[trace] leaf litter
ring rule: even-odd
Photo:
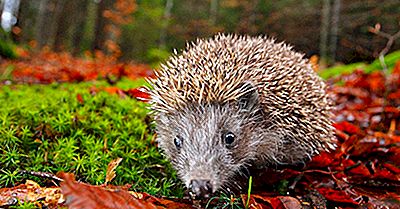
[[[337,149],[329,153],[323,152],[315,157],[302,168],[267,169],[255,178],[253,186],[261,188],[253,191],[249,198],[247,194],[240,195],[244,206],[249,203],[248,208],[324,208],[328,207],[349,208],[378,208],[382,207],[391,208],[400,208],[400,65],[399,61],[390,75],[385,76],[383,72],[375,72],[368,74],[360,70],[328,80],[330,92],[335,103],[334,117],[337,139]],[[38,206],[45,206],[51,208],[65,206],[75,208],[193,208],[193,204],[187,199],[180,199],[158,198],[145,193],[137,193],[128,191],[129,185],[119,187],[108,185],[116,175],[114,171],[122,159],[115,159],[108,166],[105,184],[100,186],[95,186],[75,181],[73,174],[64,173],[58,174],[62,179],[61,186],[47,187],[41,187],[33,181],[28,180],[23,184],[10,188],[0,188],[0,207],[14,205],[18,202],[34,202]],[[59,76],[54,76],[54,71],[49,67],[39,70],[32,66],[26,67],[24,63],[16,62],[17,70],[12,73],[16,82],[37,83],[83,81],[97,78],[99,74],[94,75],[93,72],[77,73],[69,67],[63,68]],[[123,97],[132,97],[145,102],[150,99],[145,89],[140,88],[124,90],[112,86],[99,89],[93,86],[89,91],[93,94],[103,91]],[[124,68],[113,66],[116,76],[128,76]],[[145,70],[129,76],[135,78],[152,74]],[[284,187],[279,193],[279,184],[285,181],[290,186]],[[42,54],[56,60],[70,59],[62,56],[54,58],[47,54]],[[85,102],[80,94],[76,95],[79,104]],[[101,77],[109,74],[100,70]],[[83,64],[84,68],[91,64]],[[265,185],[278,185],[269,187]]]

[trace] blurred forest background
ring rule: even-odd
[[[66,51],[78,56],[84,53],[100,50],[107,54],[116,56],[123,60],[133,60],[144,63],[156,63],[168,57],[173,48],[182,49],[186,42],[201,37],[208,37],[218,32],[258,35],[265,34],[293,44],[296,50],[304,52],[308,56],[317,54],[329,64],[340,62],[347,63],[375,59],[388,40],[369,32],[368,28],[378,23],[382,26],[381,30],[393,34],[400,29],[400,0],[394,0],[289,0],[270,1],[266,0],[1,0],[1,24],[3,29],[2,38],[7,38],[18,44],[37,50],[45,48],[56,51]],[[400,49],[400,41],[392,47],[391,51]]]

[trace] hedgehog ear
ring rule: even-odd
[[[241,85],[241,91],[246,93],[239,97],[238,101],[238,105],[240,109],[247,110],[252,110],[258,103],[259,98],[257,90],[255,86],[249,82],[246,82]]]

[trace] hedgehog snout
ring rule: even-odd
[[[206,179],[194,179],[190,181],[189,189],[191,190],[191,194],[197,198],[209,198],[213,190],[213,187],[210,180]]]

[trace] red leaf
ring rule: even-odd
[[[182,199],[178,199],[176,200],[181,202],[177,202],[170,200],[161,198],[157,198],[146,193],[141,193],[141,194],[143,197],[139,199],[145,200],[147,202],[152,203],[157,206],[157,208],[177,209],[192,209],[195,207],[191,205],[193,204],[182,203]]]
[[[386,108],[380,107],[376,107],[368,108],[367,111],[369,114],[379,114],[384,112],[387,113],[393,113],[395,116],[400,115],[400,109],[396,107],[392,107],[390,106],[388,107],[384,107]]]
[[[369,96],[369,92],[367,90],[360,88],[344,87],[338,86],[334,86],[332,90],[336,93],[339,94],[351,95],[362,99],[367,99],[368,101],[370,94]]]
[[[332,164],[332,163],[334,160],[333,153],[323,152],[320,153],[320,154],[313,157],[311,162],[307,163],[308,167],[313,168],[317,167],[318,168],[323,168],[327,167]]]
[[[389,171],[388,169],[384,168],[377,168],[376,167],[375,172],[373,176],[374,178],[385,179],[396,181],[400,181],[400,175],[397,175]]]
[[[29,54],[27,58],[14,61],[6,60],[5,64],[16,66],[12,73],[12,80],[19,83],[46,83],[44,84],[55,82],[77,82],[95,80],[106,75],[110,75],[118,77],[125,76],[131,79],[135,79],[142,77],[152,76],[153,72],[149,66],[141,64],[123,64],[116,62],[115,57],[96,54],[95,59],[90,55],[85,58],[77,58],[67,53],[56,53],[43,50],[42,52]]]
[[[382,145],[385,145],[385,139],[380,138],[372,136],[367,136],[363,138],[354,142],[353,148],[350,154],[354,156],[366,156],[368,155],[376,149],[374,148],[376,148]]]
[[[249,208],[256,209],[260,208],[260,209],[264,208],[279,209],[299,209],[303,208],[300,202],[300,201],[293,197],[287,196],[280,196],[274,197],[258,195],[250,195]],[[242,195],[242,200],[244,205],[246,205],[247,201],[247,195]]]
[[[317,188],[318,192],[322,194],[326,199],[331,201],[343,203],[347,203],[357,205],[359,204],[351,198],[345,191],[340,191],[329,188],[325,188],[323,187],[321,188]]]
[[[339,140],[344,141],[348,139],[349,137],[349,135],[340,130],[336,129],[336,135]]]
[[[135,98],[140,101],[148,102],[150,99],[150,93],[149,95],[148,90],[142,87],[140,88],[130,89],[124,92],[131,97]]]
[[[60,174],[64,180],[61,184],[61,188],[67,204],[69,208],[111,208],[131,208],[156,209],[157,207],[153,204],[136,198],[132,196],[129,192],[124,190],[120,190],[110,191],[106,189],[99,186],[94,186],[76,182],[74,178],[73,174]]]
[[[77,99],[80,104],[84,104],[84,101],[82,95],[78,93],[76,97],[77,97]]]
[[[391,161],[392,163],[396,165],[400,165],[400,147],[398,146],[393,146],[395,147],[390,147],[387,153],[388,153],[387,157],[387,161]]]
[[[392,74],[393,75],[395,75],[400,76],[400,60],[398,61],[397,61],[393,69]]]
[[[61,189],[67,204],[70,208],[130,208],[134,209],[138,208],[149,209],[164,209],[168,208],[177,209],[193,208],[191,205],[183,203],[171,201],[171,200],[157,198],[145,193],[131,193],[127,191],[127,187],[123,187],[109,186],[110,187],[94,186],[76,182],[74,178],[73,174],[61,173],[60,176],[65,180],[61,184]]]
[[[344,121],[342,122],[333,124],[333,125],[335,128],[348,133],[351,134],[357,134],[361,132],[360,128],[346,121]]]
[[[348,170],[348,173],[354,175],[358,175],[362,176],[367,177],[371,176],[371,174],[368,169],[365,165],[361,163],[362,164],[356,165],[358,166],[351,168],[352,169]]]
[[[116,94],[122,97],[125,97],[126,96],[125,92],[121,89],[117,87],[113,87],[114,86],[110,87],[105,87],[103,90],[111,94]]]
[[[383,166],[387,169],[394,173],[395,174],[400,174],[400,167],[398,166],[392,165],[394,164],[387,163],[383,163]]]
[[[367,80],[369,83],[369,87],[372,92],[384,92],[385,86],[385,80],[384,76],[381,71],[377,71],[370,74],[369,75],[369,79]]]
[[[118,94],[118,92],[122,91],[117,87],[111,86],[113,87],[105,87],[103,90],[111,94]]]
[[[354,144],[355,141],[358,140],[358,136],[357,135],[353,135],[350,137],[345,141],[344,141],[340,147],[340,149],[343,153],[347,153],[353,148]]]

